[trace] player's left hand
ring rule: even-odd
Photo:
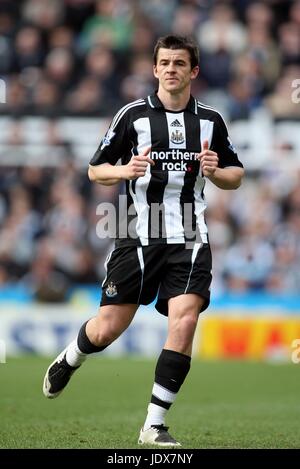
[[[198,154],[197,158],[200,162],[200,165],[203,175],[207,177],[213,176],[218,166],[218,161],[219,161],[217,153],[213,151],[209,150],[209,143],[206,139],[203,143],[203,147],[202,152]]]

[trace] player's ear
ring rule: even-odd
[[[199,72],[199,66],[195,66],[191,71],[191,79],[195,79],[198,76]]]
[[[156,78],[158,78],[157,69],[157,65],[153,65],[153,73]]]

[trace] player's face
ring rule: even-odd
[[[177,94],[181,92],[189,86],[192,79],[196,78],[200,68],[197,66],[191,69],[191,64],[190,55],[188,51],[184,49],[170,49],[160,48],[158,52],[156,65],[154,65],[154,76],[159,79],[159,84],[164,90],[173,94]]]

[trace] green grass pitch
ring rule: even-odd
[[[104,357],[90,358],[73,377],[62,395],[53,400],[48,400],[43,396],[41,388],[44,374],[49,363],[48,359],[28,356],[20,358],[8,358],[7,364],[0,364],[0,448],[138,448],[137,437],[145,416],[146,408],[151,391],[155,364],[153,360],[134,358],[115,359]],[[167,423],[170,427],[170,432],[183,444],[183,448],[300,448],[300,365],[290,364],[266,364],[240,361],[204,362],[194,359],[190,373],[169,413]]]

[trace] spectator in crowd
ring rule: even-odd
[[[126,50],[129,46],[133,28],[132,17],[133,13],[132,8],[132,3],[127,0],[120,1],[118,0],[96,0],[96,10],[95,15],[88,19],[83,26],[81,38],[84,50],[86,50],[96,45],[100,45],[108,47],[116,51]]]

